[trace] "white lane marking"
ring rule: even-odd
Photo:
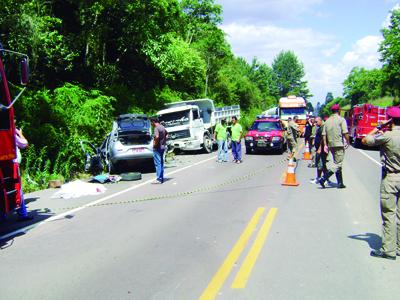
[[[364,151],[359,149],[358,150],[359,152],[375,163],[379,166],[380,166],[381,168],[382,164],[373,158]]]
[[[60,219],[66,216],[102,202],[123,194],[130,191],[138,188],[150,183],[154,181],[154,179],[151,179],[144,182],[115,193],[97,200],[93,201],[81,206],[63,213],[53,216],[49,218],[38,223],[27,226],[14,231],[4,235],[0,236],[0,241],[16,235],[20,233],[24,233],[29,230],[42,225],[49,222]],[[192,164],[177,170],[167,173],[165,177],[169,176],[198,165],[202,164],[211,160],[216,159],[216,155],[211,157],[203,160]]]

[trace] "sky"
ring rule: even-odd
[[[223,22],[220,27],[225,33],[235,55],[245,58],[250,64],[254,57],[270,66],[280,51],[292,50],[303,64],[306,74],[305,79],[313,96],[310,100],[314,105],[318,102],[324,103],[327,92],[332,92],[334,97],[342,96],[343,88],[342,84],[353,67],[359,66],[367,69],[380,68],[381,64],[378,49],[382,38],[381,29],[387,25],[391,10],[399,5],[400,1],[388,0],[216,0],[214,2],[223,6]]]

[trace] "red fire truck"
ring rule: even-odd
[[[361,139],[367,135],[372,129],[382,122],[387,120],[387,111],[386,107],[379,107],[366,103],[364,104],[355,105],[349,112],[347,117],[347,121],[349,129],[350,138],[353,143],[354,147],[359,147],[361,144]]]
[[[14,112],[13,105],[25,89],[25,87],[19,90],[16,96],[12,97],[7,79],[7,69],[5,65],[16,61],[15,58],[19,61],[20,67],[19,73],[22,86],[26,86],[28,79],[28,57],[24,54],[4,49],[0,42],[0,214],[3,215],[8,213],[19,206],[21,202],[21,187],[20,178],[18,170],[18,165],[13,161],[16,157],[15,127],[14,120]],[[10,67],[11,72],[16,69]]]

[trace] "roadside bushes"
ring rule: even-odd
[[[43,179],[58,176],[63,177],[67,180],[74,177],[84,169],[84,157],[78,141],[87,140],[96,145],[100,144],[111,127],[113,118],[115,98],[103,95],[99,90],[86,90],[76,85],[68,83],[63,86],[52,91],[45,89],[40,91],[28,93],[16,104],[16,112],[17,126],[21,127],[30,144],[30,148],[22,152],[23,159],[22,166],[24,177],[29,187],[29,181],[34,188],[35,182],[41,188],[48,183]]]
[[[244,134],[247,133],[248,129],[253,123],[257,116],[258,114],[259,116],[262,112],[263,111],[259,108],[252,108],[248,111],[242,111],[241,113],[241,117],[239,121],[240,124],[242,125]]]

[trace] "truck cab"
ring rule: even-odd
[[[195,105],[183,105],[174,107],[167,108],[158,112],[157,115],[160,121],[168,132],[168,139],[175,149],[179,149],[183,151],[199,150],[203,148],[204,138],[204,125],[203,120],[200,115],[200,108]]]
[[[173,146],[175,150],[188,151],[203,150],[208,153],[212,152],[215,142],[213,139],[213,135],[216,124],[222,119],[229,121],[234,116],[240,117],[240,109],[239,105],[220,107],[215,107],[213,99],[194,99],[166,104],[166,108],[157,112],[157,116],[168,132],[168,143]]]
[[[291,95],[287,96],[289,97],[284,97],[280,98],[279,103],[279,115],[281,120],[285,127],[287,127],[288,119],[289,117],[293,118],[294,116],[298,116],[297,124],[298,124],[303,133],[306,122],[307,117],[307,113],[306,102],[304,98]]]

